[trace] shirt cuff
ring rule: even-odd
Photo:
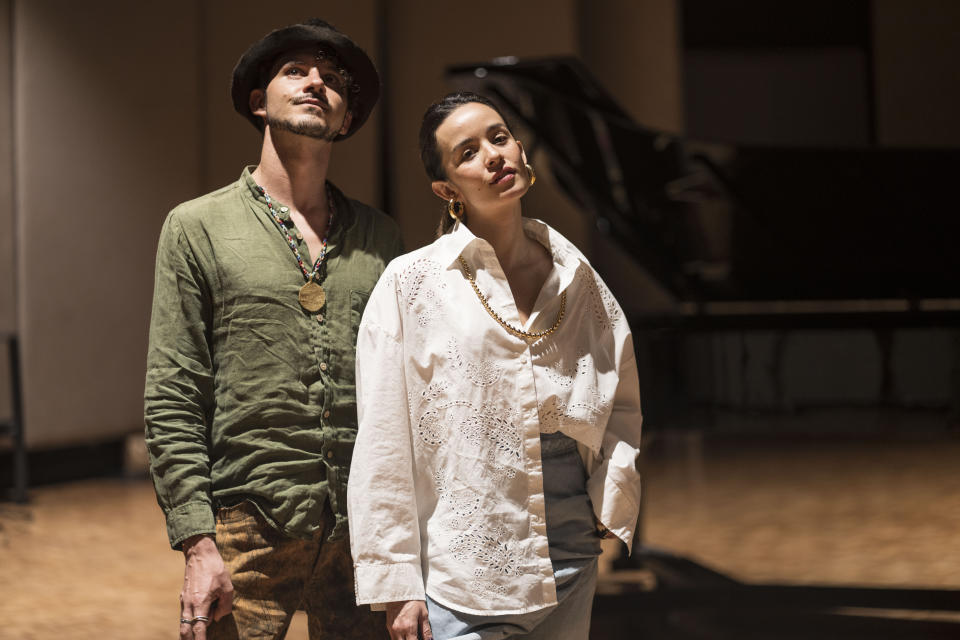
[[[612,455],[601,463],[593,472],[587,483],[588,492],[598,521],[623,541],[630,551],[639,513],[640,491],[640,476],[635,467],[635,462],[638,451],[624,442],[619,442],[615,447]]]
[[[183,541],[192,536],[202,534],[214,534],[216,530],[214,515],[211,505],[205,501],[185,503],[170,510],[166,514],[167,531],[171,547],[175,550],[179,550]]]
[[[405,563],[396,563],[392,564],[355,564],[356,601],[358,605],[369,604],[373,610],[382,610],[385,603],[412,600],[425,600],[425,593],[421,567],[417,564]]]

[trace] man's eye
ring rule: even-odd
[[[300,69],[296,67],[292,67],[287,70],[287,75],[303,75],[303,71]]]
[[[334,74],[326,74],[323,79],[325,84],[327,84],[333,87],[339,87],[343,84],[341,79],[338,75]]]

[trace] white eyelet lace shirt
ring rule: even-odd
[[[556,589],[548,550],[539,434],[559,431],[578,441],[588,472],[587,488],[597,520],[630,546],[639,509],[640,479],[635,467],[641,431],[641,409],[632,338],[621,308],[583,255],[568,240],[539,220],[523,219],[525,233],[546,246],[555,263],[525,326],[520,321],[513,296],[491,245],[461,225],[428,246],[392,260],[373,291],[360,324],[357,348],[357,388],[359,427],[348,484],[349,528],[355,571],[357,603],[380,608],[387,602],[424,598],[425,590],[435,601],[461,612],[492,615],[524,613],[556,604]],[[462,254],[475,275],[478,287],[505,322],[530,332],[548,330],[556,320],[562,290],[567,292],[566,313],[557,331],[532,343],[509,333],[486,312],[457,261]]]

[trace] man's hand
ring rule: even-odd
[[[387,626],[391,640],[432,640],[433,636],[428,617],[428,611],[424,600],[409,600],[390,603],[386,604],[386,614]]]
[[[184,583],[180,597],[181,609],[180,640],[205,640],[208,621],[200,620],[192,623],[186,622],[200,616],[210,618],[212,605],[217,604],[212,614],[213,620],[219,620],[230,613],[232,608],[233,588],[229,574],[218,551],[214,541],[209,535],[198,535],[185,540],[182,546],[185,559]]]

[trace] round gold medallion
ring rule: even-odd
[[[298,298],[301,305],[304,309],[310,312],[314,312],[318,311],[324,306],[326,297],[324,289],[314,281],[310,280],[302,286],[299,290]]]

